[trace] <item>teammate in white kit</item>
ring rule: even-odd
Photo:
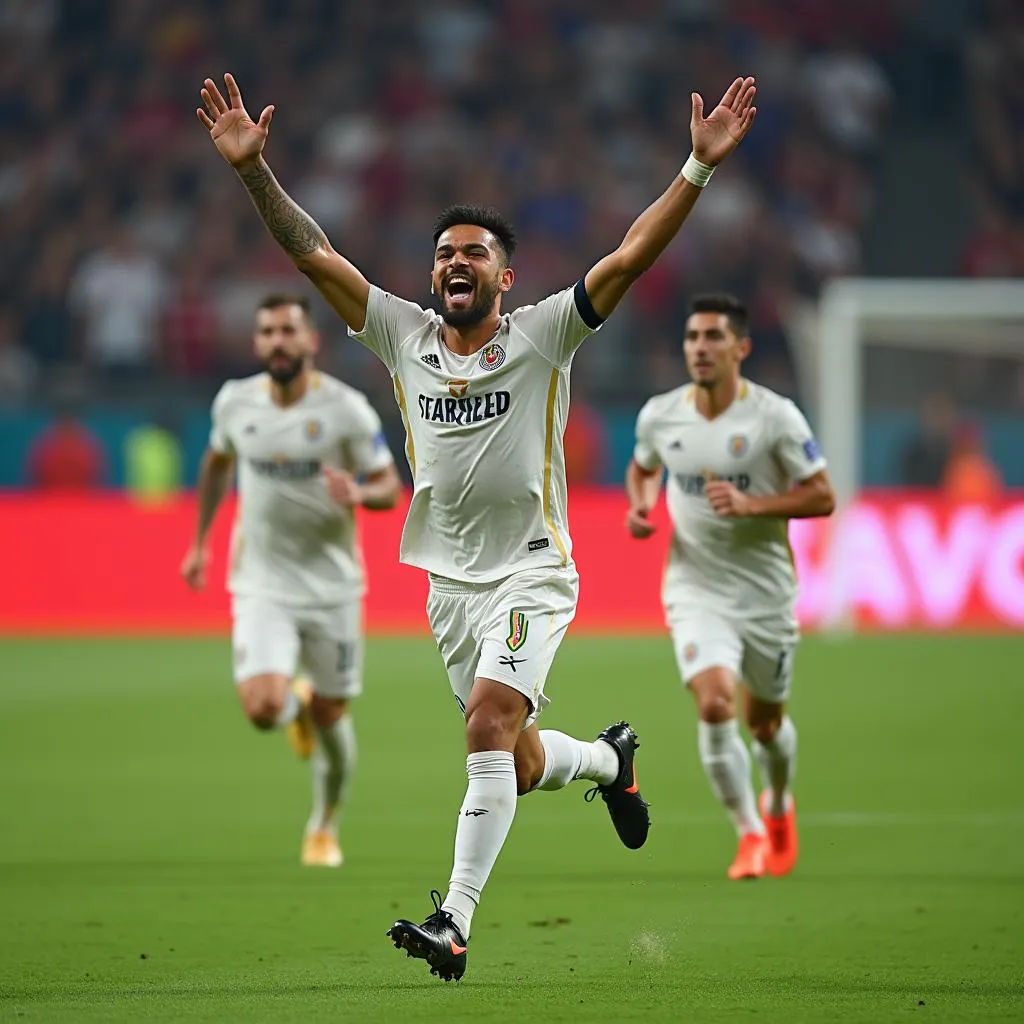
[[[202,464],[198,489],[199,512],[197,533],[181,567],[186,581],[197,589],[205,584],[208,532],[238,464],[239,507],[233,533],[229,580],[233,601],[234,668],[239,698],[247,716],[260,730],[286,726],[292,745],[303,758],[312,757],[313,807],[304,835],[301,859],[305,865],[337,867],[342,863],[336,818],[356,763],[356,742],[348,702],[362,690],[362,600],[365,584],[353,508],[384,509],[394,507],[402,487],[377,414],[360,392],[312,368],[318,341],[304,296],[272,295],[257,310],[254,345],[266,372],[224,384],[213,403],[211,440]]]
[[[649,518],[667,471],[667,498],[673,531],[662,596],[680,672],[697,701],[699,754],[713,791],[731,816],[739,838],[737,854],[727,873],[733,879],[788,874],[798,853],[794,802],[790,793],[796,758],[796,729],[785,712],[798,634],[794,609],[797,586],[787,534],[788,519],[831,515],[835,501],[823,458],[804,417],[791,401],[741,377],[741,365],[751,349],[746,308],[732,296],[710,295],[693,299],[683,347],[692,383],[649,400],[638,415],[635,453],[627,471],[628,530],[641,540],[655,531]],[[745,716],[764,782],[759,815],[750,776],[750,759],[736,722],[737,685],[743,686]]]
[[[435,313],[379,290],[331,246],[321,229],[284,192],[261,157],[274,108],[266,107],[255,124],[246,114],[235,80],[226,75],[228,102],[207,78],[198,115],[222,156],[234,167],[270,232],[346,322],[352,335],[378,355],[392,375],[407,434],[407,456],[414,475],[414,493],[402,544],[401,559],[430,573],[429,620],[466,725],[468,788],[458,817],[453,868],[446,898],[434,892],[435,910],[421,925],[402,919],[388,931],[394,942],[447,980],[463,976],[472,915],[513,820],[517,794],[561,788],[577,778],[595,782],[623,844],[634,849],[646,841],[649,821],[633,767],[637,736],[625,722],[608,727],[593,743],[535,727],[535,719],[547,702],[544,685],[552,660],[575,611],[578,585],[566,520],[566,490],[562,444],[573,355],[675,236],[718,162],[744,137],[754,119],[754,80],[737,79],[708,119],[694,93],[691,126],[694,153],[670,187],[631,227],[618,249],[598,262],[578,283],[532,306],[502,315],[501,300],[513,285],[514,232],[499,213],[470,206],[450,207],[437,222],[431,283],[441,308]]]

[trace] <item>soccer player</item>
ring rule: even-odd
[[[786,711],[798,633],[794,609],[797,586],[786,530],[789,518],[829,516],[836,503],[824,460],[804,417],[792,402],[741,377],[741,365],[751,349],[746,308],[730,295],[710,295],[693,299],[683,347],[692,383],[650,399],[638,415],[634,456],[627,470],[628,531],[641,540],[655,532],[649,518],[667,470],[667,498],[673,529],[662,596],[680,673],[697,701],[699,755],[712,789],[732,820],[739,838],[737,854],[727,873],[731,880],[789,873],[798,853],[794,802],[791,793],[798,734]],[[737,725],[737,691],[741,684],[745,717],[764,781],[759,814],[750,777],[750,759]]]
[[[247,115],[235,79],[225,74],[227,100],[210,78],[205,81],[198,115],[222,156],[233,166],[271,234],[345,321],[351,334],[386,363],[405,424],[414,491],[401,547],[402,560],[429,572],[427,615],[466,726],[468,786],[457,821],[453,866],[446,897],[431,893],[436,908],[421,925],[400,919],[387,932],[395,943],[447,981],[463,976],[473,913],[514,818],[517,794],[563,788],[575,779],[591,780],[603,799],[622,843],[633,849],[645,843],[650,820],[633,771],[637,734],[624,722],[609,726],[591,743],[536,726],[536,718],[548,701],[543,688],[553,658],[576,609],[578,584],[566,522],[566,491],[562,438],[568,406],[570,366],[576,349],[611,314],[628,289],[673,239],[718,163],[733,150],[754,122],[754,79],[737,79],[707,119],[699,95],[692,95],[692,155],[662,197],[637,219],[618,248],[595,264],[579,282],[531,306],[501,314],[501,301],[513,285],[514,230],[499,213],[460,205],[445,210],[436,224],[431,285],[441,311],[429,311],[372,286],[357,268],[334,249],[316,223],[287,196],[262,157],[274,108],[267,106],[255,122]]]
[[[182,563],[182,576],[196,590],[205,584],[208,532],[238,465],[239,509],[234,528],[229,575],[233,604],[234,671],[240,701],[247,717],[260,730],[286,727],[293,746],[302,758],[312,758],[313,808],[304,835],[300,860],[306,865],[336,867],[343,862],[335,821],[356,763],[356,740],[348,702],[361,692],[363,651],[361,604],[365,583],[353,509],[392,509],[402,488],[377,415],[361,392],[312,368],[318,342],[306,297],[282,294],[265,297],[256,314],[254,346],[265,373],[225,383],[213,402],[211,439],[199,473],[197,534]],[[300,664],[306,675],[295,677]]]

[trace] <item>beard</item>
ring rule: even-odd
[[[484,320],[492,311],[495,299],[499,291],[499,280],[484,282],[477,279],[475,283],[475,294],[473,302],[465,308],[454,310],[447,307],[445,294],[442,290],[440,305],[440,314],[447,325],[454,327],[463,327],[472,326]]]
[[[302,373],[305,363],[304,357],[294,357],[282,352],[272,352],[264,362],[264,369],[276,384],[286,386],[292,382]]]

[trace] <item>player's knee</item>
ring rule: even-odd
[[[777,718],[760,719],[748,722],[748,726],[751,734],[757,741],[763,745],[770,744],[774,739],[781,725],[781,715]]]
[[[501,750],[510,749],[522,725],[504,709],[491,704],[483,703],[472,709],[467,715],[466,724],[467,747],[471,751]]]
[[[253,703],[245,709],[248,718],[256,728],[264,731],[274,728],[281,713],[283,707],[271,699],[264,699]]]
[[[310,710],[315,725],[320,728],[328,728],[333,725],[346,714],[348,707],[348,699],[326,698],[314,693]]]
[[[735,718],[735,701],[728,693],[717,691],[709,691],[701,694],[698,700],[698,709],[700,720],[710,724],[720,724]]]

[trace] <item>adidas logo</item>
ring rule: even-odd
[[[681,441],[677,439],[672,442],[669,446],[670,450],[682,450],[683,446]]]
[[[420,357],[423,362],[432,368],[440,370],[441,366],[439,358],[436,354],[429,353]]]

